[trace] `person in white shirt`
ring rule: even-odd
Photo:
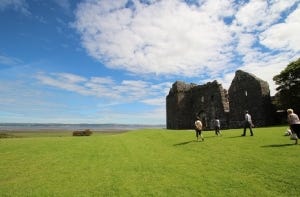
[[[297,138],[295,140],[295,144],[298,144],[298,140],[300,137],[300,121],[298,115],[293,112],[293,109],[288,109],[287,112],[288,118],[288,122],[290,126],[291,131],[297,135]]]
[[[195,128],[197,140],[198,141],[200,135],[201,140],[204,141],[204,137],[202,135],[202,122],[201,122],[199,117],[198,116],[195,122]]]
[[[220,120],[216,117],[215,116],[214,125],[215,129],[215,133],[216,135],[220,135],[221,137],[220,126]]]
[[[245,111],[245,115],[244,128],[242,136],[246,136],[246,130],[248,127],[250,131],[250,135],[253,136],[253,132],[252,129],[253,125],[252,121],[251,116],[248,112],[249,111]]]

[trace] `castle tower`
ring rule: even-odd
[[[172,86],[166,98],[166,111],[167,129],[190,129],[191,127],[191,122],[194,118],[192,112],[191,114],[192,107],[192,103],[191,88],[196,85],[192,84],[187,84],[183,82],[179,81],[176,81]]]
[[[255,126],[265,126],[273,124],[272,117],[272,108],[270,94],[269,86],[267,82],[262,80],[258,78],[255,75],[239,70],[235,72],[235,76],[228,91],[229,95],[230,117],[230,128],[238,128],[243,125],[244,117],[244,113],[247,109],[252,117]]]

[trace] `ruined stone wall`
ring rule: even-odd
[[[192,107],[192,103],[191,88],[195,85],[191,84],[187,84],[183,82],[177,81],[172,85],[172,87],[166,100],[167,129],[189,129],[191,126],[191,122],[194,118],[192,112],[191,114]]]
[[[216,116],[217,117],[219,118],[222,125],[222,126],[227,127],[227,122],[228,122],[226,114],[226,110],[227,112],[229,107],[228,103],[226,90],[223,89],[222,85],[217,83],[217,81],[213,81],[215,82],[210,82],[204,85],[195,86],[192,90],[192,94],[193,100],[192,98],[193,105],[192,112],[194,113],[194,117],[199,116],[201,119],[204,126],[206,130],[209,129],[213,129],[214,127],[213,122]]]
[[[216,81],[210,82],[203,85],[189,84],[177,81],[173,85],[166,99],[167,125],[167,129],[193,129],[196,116],[200,117],[206,129],[213,129],[213,121],[216,116],[220,119],[222,128],[240,128],[243,122],[245,109],[249,111],[256,126],[265,126],[273,124],[273,114],[269,87],[268,83],[251,74],[238,70],[235,75],[228,92]]]
[[[205,129],[213,129],[213,120],[217,115],[224,127],[228,127],[228,119],[226,113],[228,110],[229,105],[228,104],[227,93],[217,81],[207,83],[206,85],[187,84],[183,82],[176,81],[173,85],[166,100],[167,106],[167,129],[193,129],[196,116],[200,117],[204,125]]]
[[[260,79],[253,75],[243,71],[239,70],[235,72],[235,76],[228,91],[229,95],[230,115],[230,128],[238,128],[242,126],[244,118],[244,113],[247,109],[252,117],[255,126],[262,126],[271,125],[272,123],[273,116],[269,86],[268,83]]]

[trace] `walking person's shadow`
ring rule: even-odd
[[[279,147],[293,146],[296,144],[270,144],[272,145],[268,145],[260,146],[263,148]]]
[[[196,140],[192,140],[190,141],[183,142],[179,143],[173,145],[175,146],[184,145],[194,142],[201,142]]]

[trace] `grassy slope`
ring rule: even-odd
[[[283,136],[286,127],[273,127],[269,128],[256,128],[254,137],[240,137],[241,130],[225,130],[222,137],[216,137],[213,132],[204,132],[205,142],[195,142],[194,131],[178,131],[152,130],[136,131],[114,135],[96,134],[89,137],[35,137],[0,139],[0,196],[146,196],[295,196],[299,195],[300,145],[290,145],[294,142]]]

